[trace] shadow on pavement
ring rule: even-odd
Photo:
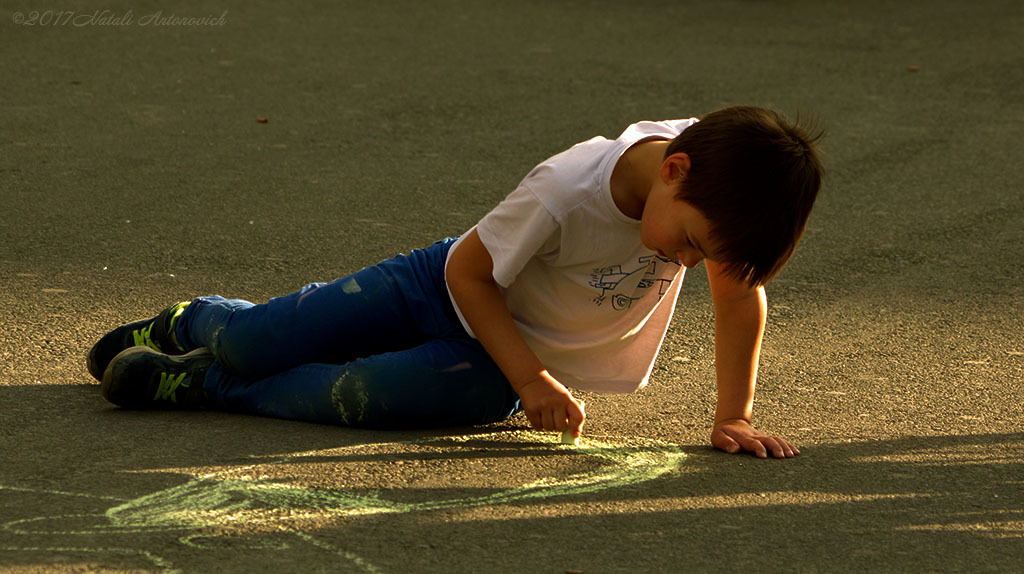
[[[4,465],[0,487],[2,509],[0,565],[49,549],[50,556],[105,562],[114,554],[151,565],[188,564],[197,550],[208,560],[233,560],[243,547],[250,562],[265,567],[294,549],[345,557],[356,572],[442,569],[449,554],[463,552],[483,571],[502,570],[512,561],[543,572],[543,559],[527,551],[537,534],[569,533],[573,545],[558,568],[605,572],[613,554],[634,556],[635,571],[665,571],[685,562],[689,571],[744,567],[782,570],[805,553],[827,553],[835,570],[984,570],[1016,564],[1024,534],[1024,502],[1020,489],[1024,466],[1024,433],[900,437],[889,440],[809,445],[797,459],[782,461],[728,455],[697,445],[674,446],[678,459],[656,459],[667,451],[653,444],[619,444],[620,458],[597,458],[574,450],[522,441],[523,427],[511,425],[415,432],[374,432],[217,413],[124,411],[106,406],[94,385],[0,387],[0,399],[12,424],[2,425],[6,442],[23,446]],[[383,549],[417,540],[418,552],[398,555]],[[637,465],[638,474],[607,474],[619,465]],[[487,541],[486,547],[465,548],[465,540]],[[595,489],[588,481],[613,481]],[[258,558],[272,550],[277,558]]]

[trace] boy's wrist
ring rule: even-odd
[[[530,375],[526,375],[509,379],[510,384],[517,394],[521,394],[527,388],[537,383],[552,382],[553,378],[545,369],[541,369]]]
[[[752,425],[752,420],[748,417],[730,417],[728,418],[716,418],[713,424],[713,428],[718,428],[725,425],[739,423],[748,425]]]
[[[753,417],[753,400],[747,400],[725,401],[720,396],[719,404],[716,408],[714,415],[714,423],[716,426],[723,423],[741,421],[751,425]]]

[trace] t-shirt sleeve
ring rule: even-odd
[[[523,184],[501,202],[479,222],[476,229],[480,239],[493,260],[493,276],[496,282],[503,287],[508,288],[533,256],[550,257],[558,253],[560,238],[560,226],[556,219],[527,185]]]

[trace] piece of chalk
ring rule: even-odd
[[[562,432],[561,439],[562,444],[578,446],[580,441],[579,437],[573,437],[572,435],[571,428],[567,428]],[[585,409],[585,402],[581,400],[578,403],[581,409]]]
[[[569,445],[578,446],[579,444],[579,438],[572,435],[572,430],[568,428],[562,432],[561,439],[561,443]]]

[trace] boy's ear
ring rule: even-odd
[[[678,183],[687,179],[691,166],[690,158],[686,153],[680,152],[668,156],[664,159],[660,169],[660,177],[665,184],[669,184]]]

